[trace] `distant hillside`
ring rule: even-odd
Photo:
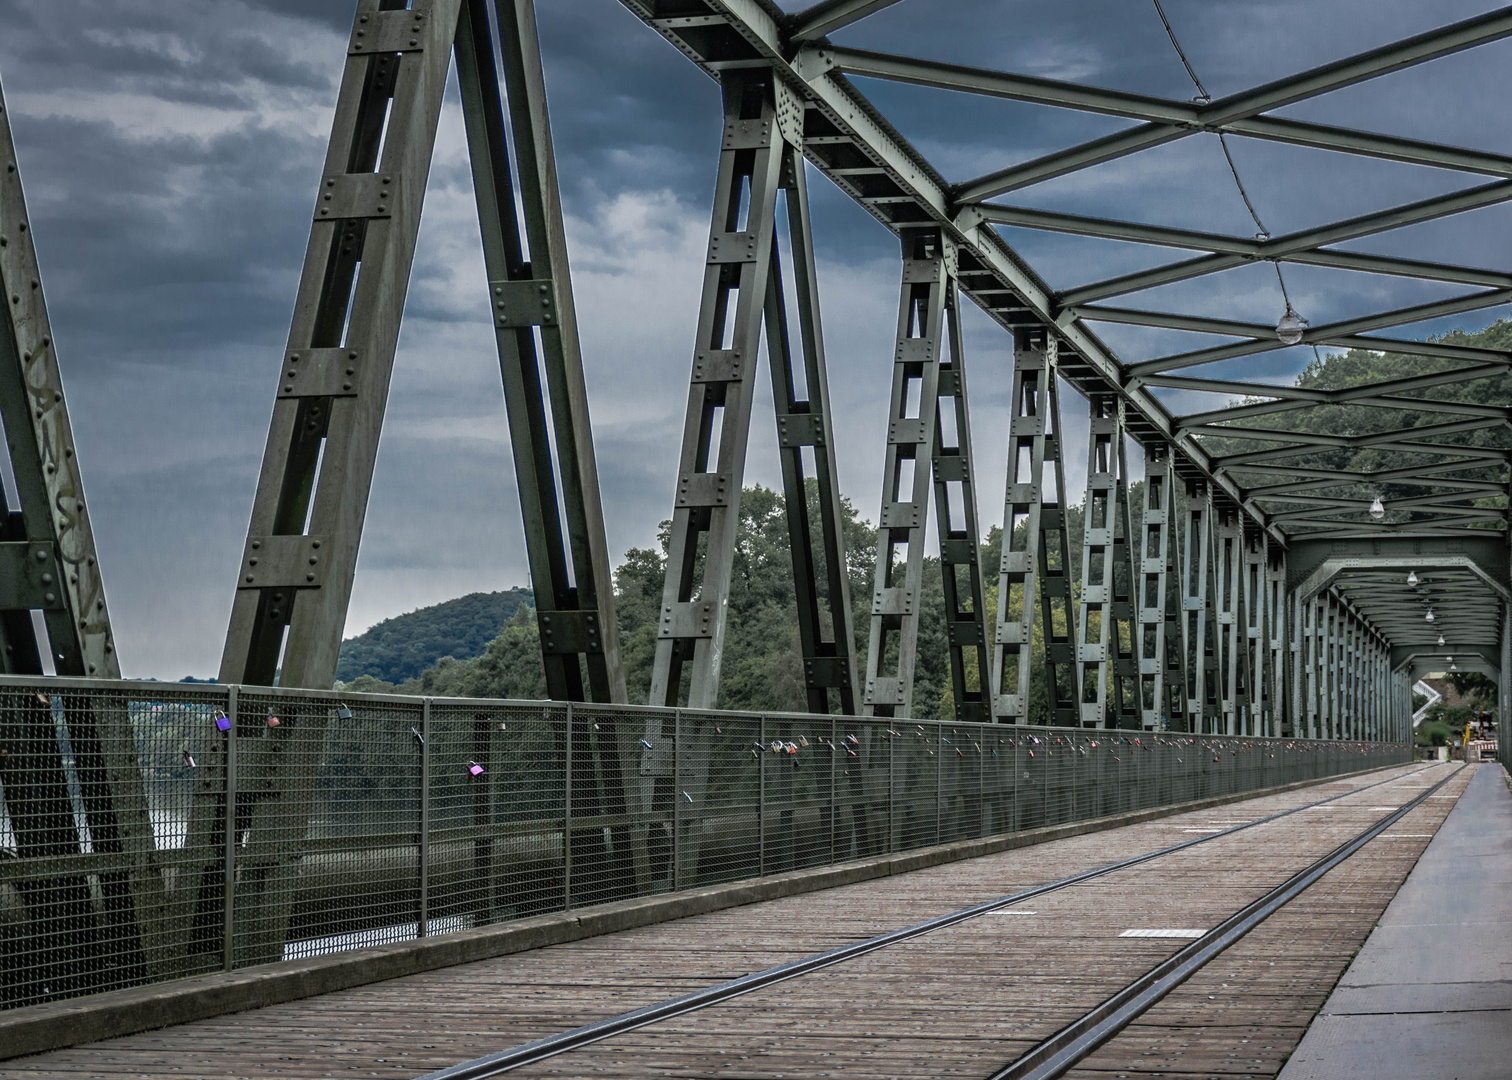
[[[520,607],[533,604],[530,589],[516,588],[504,592],[475,593],[380,622],[358,637],[343,641],[336,677],[343,684],[366,674],[386,682],[397,683],[412,679],[447,655],[462,661],[480,656]]]

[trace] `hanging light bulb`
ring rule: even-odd
[[[1288,303],[1285,312],[1276,325],[1276,333],[1279,340],[1285,345],[1294,345],[1301,341],[1304,332],[1310,324],[1306,320],[1300,317]]]
[[[1433,611],[1430,607],[1425,616],[1425,620],[1431,623],[1435,620],[1435,616]]]
[[[1438,636],[1437,644],[1440,648],[1446,644],[1444,636],[1442,634]]]
[[[1448,671],[1459,671],[1458,667],[1453,662],[1451,657],[1451,660]]]
[[[1369,508],[1369,513],[1372,518],[1379,521],[1384,518],[1386,511],[1384,504],[1379,494],[1374,499]]]
[[[1419,582],[1418,578],[1414,571],[1410,571],[1407,577],[1407,583],[1409,587],[1416,587]]]

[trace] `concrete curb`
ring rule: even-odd
[[[0,1012],[0,1061],[290,1001],[419,973],[754,903],[866,881],[1060,839],[1097,832],[1399,767],[1392,765],[1111,816],[936,846],[836,865],[578,909],[424,939],[269,964]]]

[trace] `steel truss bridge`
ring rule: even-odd
[[[652,704],[707,709],[716,705],[751,411],[762,351],[774,391],[808,705],[816,713],[909,717],[925,578],[926,521],[935,513],[957,719],[1027,723],[1038,677],[1056,725],[1285,737],[1403,739],[1414,679],[1449,662],[1508,680],[1508,406],[1458,400],[1466,384],[1505,376],[1512,352],[1382,335],[1388,328],[1512,302],[1512,272],[1362,253],[1342,244],[1512,200],[1512,156],[1274,116],[1282,107],[1512,36],[1512,8],[1489,13],[1222,98],[1181,101],[846,47],[845,30],[898,0],[833,0],[790,13],[765,0],[623,0],[626,7],[720,85],[724,118],[651,691]],[[626,693],[540,55],[531,0],[359,0],[286,351],[278,364],[273,414],[219,675],[228,684],[325,688],[334,678],[448,68],[458,70],[548,690],[556,700],[624,703]],[[0,273],[8,302],[0,346],[0,400],[19,492],[0,545],[0,625],[5,673],[38,674],[49,653],[59,674],[113,679],[119,670],[6,115],[0,111]],[[1465,173],[1459,191],[1289,234],[1244,237],[1029,209],[1013,199],[1040,182],[1212,133]],[[840,447],[833,437],[807,183],[815,173],[837,185],[898,238],[900,289],[886,446]],[[945,177],[866,98],[857,79],[899,82],[1128,120],[1116,133],[977,177]],[[1464,286],[1454,298],[1313,326],[1281,327],[1120,305],[1141,290],[1270,261]],[[984,566],[960,311],[969,299],[1011,338],[1014,365],[1004,501],[1005,545],[999,566]],[[1383,382],[1322,388],[1214,378],[1211,366],[1296,343],[1425,357],[1421,372]],[[857,664],[836,474],[838,453],[886,455],[866,667]],[[1172,249],[1172,262],[1055,291],[1004,238],[999,225]],[[1118,356],[1095,331],[1106,323],[1170,329],[1230,342],[1156,356]],[[1072,581],[1065,462],[1087,453],[1083,581]],[[1087,447],[1066,445],[1061,412],[1065,387],[1091,411]],[[1160,391],[1209,394],[1216,407],[1179,414]],[[1325,408],[1346,422],[1320,431],[1308,415]],[[1128,469],[1129,441],[1143,448],[1143,477]],[[1361,450],[1380,467],[1340,468]]]

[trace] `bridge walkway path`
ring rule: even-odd
[[[521,1069],[511,1076],[986,1076],[1186,943],[1180,938],[1119,936],[1127,929],[1209,928],[1458,767],[1418,764],[810,894],[750,905],[2,1063],[0,1080],[123,1078],[411,1077],[978,903],[1390,778],[1389,784],[1017,905],[820,972]],[[1072,1073],[1076,1076],[1274,1076],[1475,771],[1459,770],[1445,787],[1230,949]]]

